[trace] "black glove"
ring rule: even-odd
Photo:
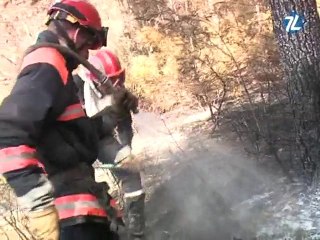
[[[114,103],[116,106],[118,108],[128,112],[132,111],[133,113],[137,113],[138,111],[138,102],[139,104],[138,97],[137,97],[132,93],[128,90],[124,88],[117,88],[113,95]]]
[[[129,111],[133,111],[131,112],[136,113],[138,109],[139,100],[137,96],[136,97],[133,93],[132,94],[129,90],[125,96],[123,104],[124,108],[128,110]]]

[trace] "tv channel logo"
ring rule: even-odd
[[[284,27],[285,25],[286,32],[291,33],[295,33],[301,30],[302,29],[305,22],[304,17],[300,15],[295,11],[292,11],[290,15],[286,16],[283,22],[284,22]]]

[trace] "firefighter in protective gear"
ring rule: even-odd
[[[25,55],[15,84],[9,96],[5,98],[0,107],[0,172],[15,192],[20,206],[28,214],[30,221],[29,229],[33,232],[35,239],[57,240],[72,239],[113,239],[113,234],[109,229],[109,223],[105,209],[99,201],[100,187],[94,180],[92,164],[98,156],[99,138],[97,129],[99,124],[86,116],[81,106],[71,72],[80,64],[76,59],[51,47],[39,47],[31,50]],[[73,50],[86,59],[90,49],[98,49],[106,44],[107,28],[102,27],[99,14],[95,7],[85,0],[63,0],[52,5],[48,12],[47,29],[39,34],[37,43],[51,43],[63,45]]]
[[[119,101],[116,94],[113,98],[107,96],[103,99],[93,99],[89,92],[86,92],[86,83],[92,81],[94,77],[90,72],[82,68],[78,76],[75,76],[75,80],[81,91],[80,96],[87,112],[89,116],[100,117],[103,119],[103,139],[100,143],[98,160],[104,164],[112,164],[117,166],[111,170],[116,178],[120,180],[124,194],[124,218],[127,229],[129,235],[129,239],[143,239],[145,226],[144,207],[145,194],[142,185],[139,169],[133,166],[133,161],[131,151],[131,145],[133,136],[132,119],[130,110],[138,108],[138,98],[128,91],[125,101]],[[94,55],[89,57],[89,62],[106,74],[115,87],[125,89],[125,69],[123,69],[117,56],[111,51],[107,49],[101,49]]]

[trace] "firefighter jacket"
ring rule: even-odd
[[[62,54],[54,48],[39,48],[25,55],[15,84],[9,96],[5,98],[0,107],[0,172],[15,192],[21,207],[27,210],[32,211],[43,209],[51,205],[55,204],[58,210],[60,221],[74,219],[88,215],[100,219],[106,219],[106,213],[99,203],[96,194],[88,184],[95,185],[91,180],[84,181],[80,184],[72,185],[55,186],[51,178],[59,182],[59,174],[68,172],[82,165],[79,175],[83,178],[92,177],[91,165],[97,158],[99,136],[97,128],[99,124],[86,117],[78,98],[76,89],[71,72],[77,64],[74,60]],[[59,43],[57,36],[53,32],[45,31],[39,35],[38,42],[46,42]]]

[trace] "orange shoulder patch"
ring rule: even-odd
[[[56,69],[59,73],[62,80],[65,86],[67,84],[68,76],[69,72],[66,66],[66,61],[61,53],[57,50],[53,48],[47,47],[42,47],[44,48],[39,48],[31,52],[25,56],[22,62],[21,69],[21,70],[29,65],[37,63],[47,63],[55,67]]]

